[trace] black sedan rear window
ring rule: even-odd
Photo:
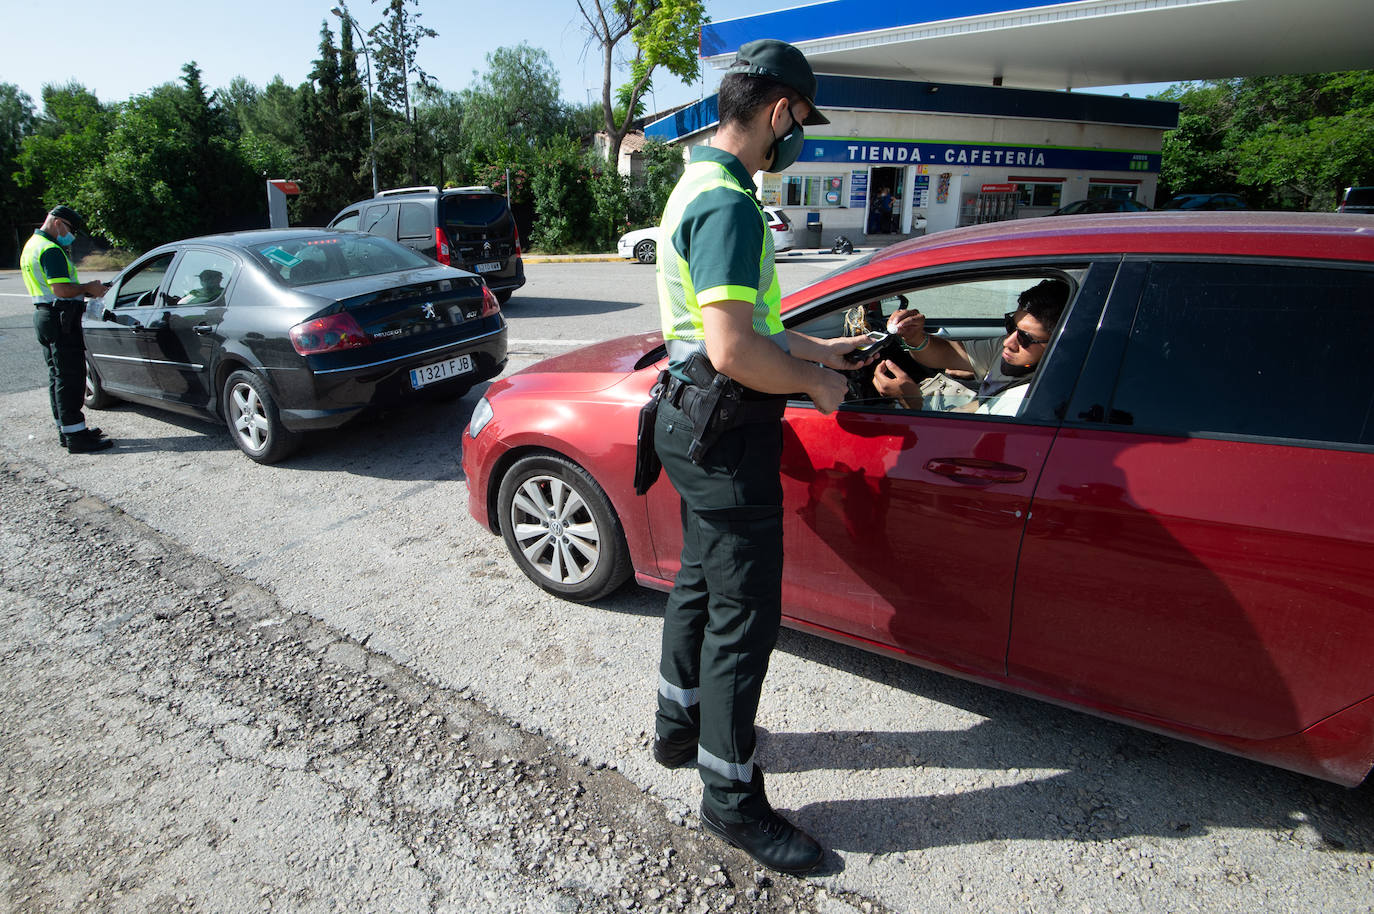
[[[284,284],[292,287],[433,266],[433,262],[409,249],[386,239],[370,235],[331,234],[326,236],[315,236],[261,243],[250,248],[252,255],[274,276]]]

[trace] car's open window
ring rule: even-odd
[[[889,332],[891,319],[899,311],[920,311],[934,343],[904,343],[898,335],[887,338],[879,363],[849,373],[850,390],[845,403],[847,409],[900,410],[1012,417],[1020,415],[1033,390],[1037,370],[1052,357],[1054,337],[1081,278],[1081,271],[968,277],[892,288],[858,300],[843,300],[836,309],[792,328],[818,338]],[[1031,366],[1008,364],[1003,358],[1009,319],[1015,327],[1039,325],[1020,322],[1026,311],[1017,303],[1025,293],[1038,287],[1041,296],[1063,303],[1048,337],[1039,338],[1023,350],[1035,359]]]
[[[156,292],[161,285],[174,258],[174,252],[169,252],[149,260],[122,278],[114,292],[115,308],[125,308],[148,307],[157,304]]]

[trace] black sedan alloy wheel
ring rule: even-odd
[[[223,407],[227,426],[237,446],[254,461],[265,464],[277,463],[296,450],[300,442],[300,434],[287,429],[282,423],[277,407],[264,381],[252,372],[239,370],[232,373],[226,381],[223,394]]]

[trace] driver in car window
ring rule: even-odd
[[[976,398],[957,410],[992,415],[1016,415],[1068,299],[1069,287],[1063,281],[1047,279],[1019,294],[1017,310],[1005,315],[1007,334],[1001,338],[975,339],[963,341],[946,340],[925,332],[925,317],[917,310],[898,310],[890,321],[907,345],[909,354],[923,366],[940,371],[972,371],[979,380]],[[877,364],[872,383],[883,396],[896,399],[911,408],[920,408],[922,395],[921,384],[889,359]]]
[[[220,297],[223,293],[222,281],[223,277],[221,272],[213,269],[205,269],[197,277],[200,281],[200,287],[192,290],[177,302],[182,305],[208,303]]]

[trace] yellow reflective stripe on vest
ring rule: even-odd
[[[771,232],[763,223],[763,243],[760,253],[760,288],[727,285],[701,290],[696,289],[692,281],[688,264],[673,245],[673,239],[689,206],[703,193],[722,188],[745,194],[756,207],[752,194],[740,185],[722,163],[703,161],[689,164],[666,204],[660,227],[656,277],[661,319],[665,340],[704,341],[701,305],[739,299],[754,304],[753,329],[761,335],[774,336],[783,332],[780,316],[780,292],[774,260],[774,245]]]
[[[76,284],[80,284],[76,268],[65,250],[57,243],[35,232],[26,244],[21,255],[21,271],[26,288],[34,304],[53,302],[57,297],[52,291],[49,279],[42,270],[41,260],[44,253],[50,248],[56,248],[61,251],[67,263],[69,276],[54,278]]]

